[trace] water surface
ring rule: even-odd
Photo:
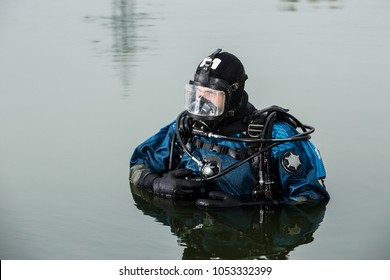
[[[390,4],[387,0],[291,1],[205,1],[189,2],[176,0],[158,1],[115,0],[109,1],[19,1],[3,0],[0,4],[0,119],[1,123],[0,156],[0,259],[162,259],[205,258],[372,259],[390,259],[390,242],[388,168],[390,154],[386,148],[390,131],[389,126],[390,22]],[[198,62],[218,48],[237,54],[244,64],[249,77],[247,84],[250,100],[259,108],[275,104],[286,107],[301,120],[317,128],[312,140],[321,151],[327,168],[327,186],[332,198],[328,204],[312,211],[305,209],[253,209],[246,211],[207,213],[186,204],[154,199],[144,195],[134,196],[130,191],[128,180],[128,160],[134,148],[168,122],[172,121],[183,108],[183,86],[193,75]],[[259,223],[267,217],[269,226]],[[263,238],[272,235],[272,240]]]

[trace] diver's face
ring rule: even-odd
[[[196,89],[196,98],[197,100],[203,97],[204,98],[216,106],[220,111],[223,110],[225,98],[225,95],[223,91],[216,90],[209,88],[201,86],[197,86]]]

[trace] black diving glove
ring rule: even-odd
[[[246,204],[240,200],[232,195],[229,194],[221,191],[212,191],[208,194],[210,198],[205,199],[203,198],[197,200],[196,203],[197,206],[203,209],[214,208],[218,208],[237,207]]]
[[[194,195],[197,189],[199,189],[205,186],[205,182],[186,178],[193,175],[193,171],[186,169],[176,169],[178,170],[173,170],[166,173],[161,176],[148,172],[140,176],[143,178],[139,180],[139,185],[141,186],[157,195],[169,197],[188,197]]]

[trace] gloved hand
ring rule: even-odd
[[[209,194],[210,199],[206,199],[202,198],[197,200],[196,203],[197,206],[203,209],[212,208],[235,207],[243,205],[244,203],[237,198],[232,195],[229,194],[221,191],[211,191]]]
[[[195,194],[196,190],[201,188],[205,186],[205,182],[187,178],[193,176],[193,171],[186,169],[177,169],[164,174],[161,176],[148,171],[143,172],[139,181],[138,180],[138,185],[151,192],[158,195],[169,197],[182,197],[191,196]]]
[[[176,169],[178,170],[173,170],[165,174],[161,177],[156,178],[153,182],[153,193],[169,197],[179,197],[192,196],[195,192],[196,189],[199,189],[205,186],[205,183],[202,181],[198,181],[193,179],[185,178],[193,175],[193,171],[186,169]]]

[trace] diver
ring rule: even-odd
[[[176,199],[181,198],[195,198],[198,207],[233,207],[243,205],[255,205],[260,204],[320,202],[328,201],[330,197],[324,185],[326,174],[324,166],[319,150],[309,140],[315,128],[302,123],[284,108],[277,106],[273,106],[259,110],[249,102],[247,93],[244,88],[248,77],[240,60],[233,54],[218,49],[198,64],[194,77],[185,87],[185,109],[176,119],[137,147],[130,158],[130,183],[138,186],[155,195]]]

